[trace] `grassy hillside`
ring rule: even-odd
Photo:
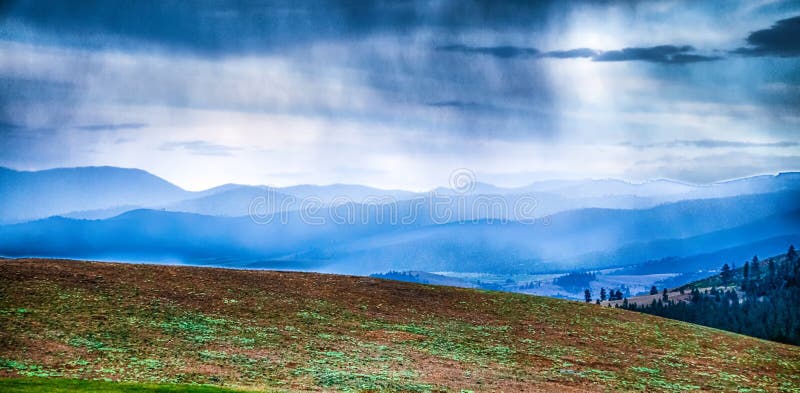
[[[196,393],[235,393],[239,390],[196,384],[162,384],[130,383],[107,381],[73,379],[25,377],[21,378],[0,378],[0,391],[7,393],[65,393],[82,392],[105,393]]]
[[[355,390],[408,391],[677,391],[800,390],[800,349],[684,323],[606,307],[524,295],[384,281],[375,278],[296,273],[23,259],[0,262],[0,376],[75,378],[153,383],[194,383],[284,391]],[[14,382],[1,381],[0,389]]]

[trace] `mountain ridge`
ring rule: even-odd
[[[4,202],[0,208],[0,223],[20,222],[57,215],[66,215],[79,218],[106,218],[126,207],[137,208],[172,209],[214,215],[236,216],[249,214],[249,201],[240,197],[224,200],[225,195],[241,195],[248,190],[262,189],[267,193],[275,193],[282,202],[287,194],[299,200],[314,196],[325,205],[338,202],[369,203],[388,203],[429,197],[433,193],[445,196],[477,197],[483,195],[499,195],[509,203],[524,197],[540,198],[542,214],[588,207],[623,208],[644,208],[680,200],[711,198],[775,191],[800,186],[800,174],[796,172],[779,173],[775,175],[763,175],[703,185],[697,185],[665,179],[657,179],[638,183],[615,179],[563,180],[538,181],[522,187],[501,187],[477,181],[464,195],[443,187],[426,192],[381,189],[357,184],[301,185],[281,187],[242,185],[229,183],[201,191],[188,191],[166,180],[141,169],[106,166],[57,168],[35,171],[20,171],[0,166],[0,199]],[[664,187],[680,187],[680,191],[668,191]],[[201,197],[211,201],[202,206]],[[299,202],[289,209],[297,210]]]
[[[301,212],[291,212],[268,223],[259,224],[250,217],[225,217],[146,209],[134,210],[105,220],[46,219],[20,224],[0,226],[0,254],[113,258],[133,255],[187,259],[223,258],[295,260],[309,262],[342,272],[372,273],[393,269],[435,271],[477,271],[489,255],[498,256],[492,269],[534,270],[550,264],[550,269],[590,263],[579,256],[592,251],[614,251],[630,243],[697,236],[743,225],[777,214],[787,214],[795,210],[800,191],[786,191],[776,193],[680,202],[643,210],[605,209],[589,209],[560,213],[547,220],[532,223],[479,221],[432,225],[398,224],[381,220],[378,211],[362,210],[368,220],[342,224],[328,220],[319,225],[307,222]],[[773,236],[800,232],[794,220],[774,229]],[[647,261],[643,258],[636,261],[618,261],[617,266]],[[759,226],[746,228],[756,239]],[[746,239],[748,234],[742,233],[736,239]],[[348,206],[339,206],[341,212],[348,211]],[[566,263],[568,257],[580,258]],[[407,266],[409,262],[426,264]]]

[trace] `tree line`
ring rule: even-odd
[[[745,263],[743,267],[736,269],[725,263],[719,274],[678,289],[682,291],[692,291],[689,301],[670,301],[665,288],[661,298],[653,300],[650,304],[640,305],[623,301],[622,308],[698,324],[780,342],[800,345],[800,258],[792,245],[786,254],[761,261],[756,257]]]

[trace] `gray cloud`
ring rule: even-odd
[[[242,1],[234,0],[200,1],[187,8],[182,1],[142,0],[132,2],[118,1],[84,1],[77,4],[55,0],[0,2],[0,16],[23,26],[23,34],[46,34],[48,41],[69,46],[96,48],[112,47],[130,49],[148,45],[180,51],[215,56],[270,52],[309,42],[357,39],[384,32],[407,33],[418,28],[432,28],[455,32],[476,27],[498,30],[520,28],[535,29],[554,14],[564,14],[570,6],[554,0],[534,1],[448,0],[433,3],[422,1],[373,1],[329,0],[323,5],[313,0]]]
[[[586,48],[577,48],[579,49],[574,49],[562,51],[553,51],[547,52],[542,55],[545,57],[562,59],[575,58],[591,58],[597,55],[598,51],[592,49]]]
[[[240,148],[222,145],[200,140],[194,140],[192,141],[168,142],[161,145],[159,150],[166,151],[172,151],[183,150],[195,155],[220,156],[230,156],[235,152],[241,150]]]
[[[442,108],[450,108],[459,110],[476,111],[499,111],[502,109],[493,105],[470,101],[463,101],[454,100],[450,101],[439,101],[426,104],[431,107]]]
[[[750,154],[742,152],[732,152],[724,154],[715,154],[692,158],[688,158],[682,154],[661,156],[648,160],[637,161],[625,175],[630,178],[638,178],[643,179],[660,177],[700,184],[761,174],[794,171],[800,170],[800,156],[796,155],[779,156],[773,155]]]
[[[544,52],[530,47],[503,46],[483,47],[454,44],[436,47],[437,50],[470,54],[487,55],[502,59],[521,58],[554,58],[559,59],[582,58],[590,58],[594,61],[601,62],[638,61],[667,64],[683,64],[719,60],[721,57],[700,55],[695,53],[695,48],[688,46],[663,45],[650,47],[632,47],[609,51],[601,51],[588,48],[582,48]]]
[[[747,38],[747,42],[751,47],[739,48],[732,53],[753,56],[770,56],[789,57],[800,56],[800,16],[796,16],[791,18],[780,20],[768,29],[759,30],[751,33]]]
[[[12,77],[0,74],[0,123],[13,124],[25,123],[29,118],[37,120],[41,123],[56,124],[68,124],[71,120],[71,108],[75,104],[77,92],[76,84],[71,82],[55,81],[26,77],[27,78]],[[3,27],[0,23],[0,33]],[[8,56],[4,52],[3,56]]]
[[[28,167],[32,164],[37,165],[51,165],[55,163],[62,163],[70,158],[75,147],[69,143],[57,129],[49,127],[31,127],[10,123],[0,123],[0,166],[24,168]]]
[[[626,142],[619,144],[623,146],[629,146],[637,148],[669,148],[684,147],[707,148],[741,148],[764,147],[772,147],[776,148],[789,147],[795,147],[800,146],[800,142],[792,141],[764,142],[747,142],[739,141],[717,140],[703,139],[705,140],[676,140],[667,142],[663,142],[644,144],[639,144],[631,142]]]
[[[503,46],[481,47],[456,44],[450,44],[452,45],[437,46],[436,50],[441,51],[465,53],[466,54],[475,54],[488,55],[501,58],[539,57],[540,51],[534,48],[511,46]]]
[[[78,126],[74,127],[77,129],[87,131],[113,131],[145,128],[149,125],[145,123],[121,123],[117,124],[94,124]]]
[[[592,61],[603,62],[630,61],[643,61],[656,63],[673,64],[683,64],[707,61],[719,60],[720,57],[698,55],[693,53],[696,50],[691,46],[660,45],[652,47],[634,47],[617,50],[601,52],[592,57]]]

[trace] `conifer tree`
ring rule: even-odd
[[[666,288],[659,299],[654,299],[648,304],[638,305],[624,300],[621,308],[690,322],[780,342],[800,345],[800,282],[796,273],[800,265],[797,257],[790,259],[788,251],[786,256],[780,256],[760,262],[756,258],[742,267],[743,284],[749,288],[741,298],[736,290],[728,287],[713,287],[702,291],[698,288],[709,286],[709,282],[691,286],[691,301],[670,300]],[[739,272],[731,269],[734,274]],[[746,272],[749,267],[749,276]]]
[[[743,278],[741,287],[745,292],[747,289],[747,285],[749,281],[749,273],[750,271],[749,266],[749,262],[745,262],[744,266],[743,267]]]
[[[754,256],[751,262],[751,274],[752,278],[756,280],[760,278],[760,265],[759,260],[757,256]]]
[[[722,267],[721,272],[721,276],[723,283],[724,286],[727,286],[729,284],[732,277],[733,273],[730,267],[726,262]]]

